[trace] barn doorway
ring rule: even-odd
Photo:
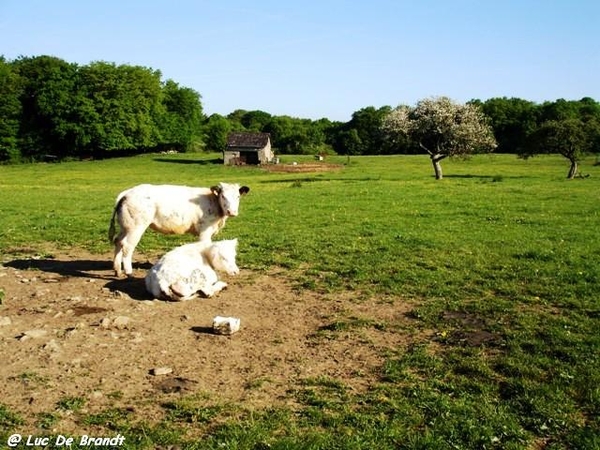
[[[259,156],[257,151],[240,151],[239,158],[241,163],[244,164],[259,164]]]

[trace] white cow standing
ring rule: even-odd
[[[148,227],[165,234],[182,234],[189,233],[198,236],[200,242],[211,243],[212,237],[225,225],[227,217],[234,217],[238,215],[240,197],[250,191],[249,187],[237,184],[219,183],[219,185],[208,188],[171,185],[160,185],[142,184],[121,192],[117,197],[109,228],[109,238],[115,245],[113,265],[116,275],[121,276],[123,268],[127,277],[132,275],[132,259],[133,253],[143,234]],[[115,239],[115,217],[119,223],[120,231]]]
[[[236,263],[236,251],[238,240],[234,239],[209,243],[199,242],[179,246],[165,254],[151,269],[147,274],[145,279],[146,289],[156,298],[167,300],[180,301],[189,300],[197,297],[201,294],[207,297],[211,297],[226,287],[227,283],[219,280],[216,270],[225,272],[229,275],[235,275],[239,273],[239,269]]]

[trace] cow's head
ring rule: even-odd
[[[216,270],[224,272],[230,275],[235,275],[239,273],[239,269],[236,263],[236,259],[238,240],[236,237],[236,239],[216,241],[211,244],[207,249],[205,255],[210,265]]]
[[[227,217],[234,217],[238,215],[240,197],[249,192],[250,188],[246,186],[241,186],[237,184],[219,183],[219,185],[211,187],[213,194],[217,196],[223,215]]]

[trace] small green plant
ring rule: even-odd
[[[124,408],[110,408],[94,414],[87,415],[82,421],[83,425],[88,426],[92,425],[104,427],[112,430],[121,429],[127,429],[131,422],[132,410]]]
[[[82,408],[85,404],[85,399],[81,397],[70,397],[70,396],[62,399],[57,402],[57,408],[62,410],[69,411],[77,411]]]
[[[183,399],[178,401],[165,403],[163,406],[167,411],[167,416],[169,421],[177,422],[196,423],[205,423],[209,422],[221,413],[222,407],[218,405],[211,405],[199,404],[193,399]]]
[[[11,378],[9,379],[18,380],[25,385],[30,386],[45,386],[48,382],[48,377],[40,375],[35,372],[25,372]]]
[[[267,377],[259,377],[249,381],[245,384],[245,388],[249,390],[258,389],[259,389],[271,382],[271,379]]]
[[[36,423],[37,427],[41,429],[48,430],[54,427],[54,425],[58,422],[59,418],[58,414],[52,413],[48,413],[44,412],[38,414]]]
[[[113,399],[118,400],[123,398],[123,392],[121,391],[112,391],[106,395],[107,397]]]
[[[5,431],[9,431],[16,426],[21,425],[25,422],[19,415],[9,410],[8,407],[0,403],[0,432]]]

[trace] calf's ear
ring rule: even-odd
[[[212,186],[210,189],[214,195],[219,196],[221,192],[222,191],[220,186]]]
[[[247,194],[250,190],[250,188],[246,186],[243,186],[239,188],[239,192],[241,196],[242,195]]]

